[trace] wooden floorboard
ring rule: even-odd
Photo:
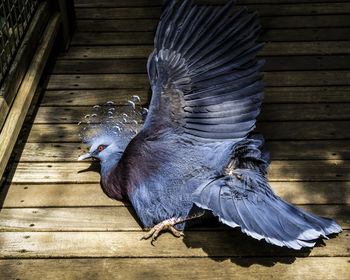
[[[86,162],[20,162],[15,164],[9,176],[11,182],[18,183],[80,183],[100,183],[100,177],[98,173],[99,169],[99,165]],[[268,174],[269,181],[346,181],[350,180],[350,161],[342,160],[294,160],[282,161],[274,160],[271,164],[271,169]]]
[[[310,280],[316,279],[323,280],[329,279],[346,280],[350,278],[350,266],[347,257],[319,257],[305,258],[283,257],[268,257],[260,258],[256,257],[244,258],[237,257],[223,258],[209,257],[211,258],[142,258],[138,259],[130,258],[107,258],[89,259],[85,258],[75,259],[40,259],[36,260],[26,259],[20,259],[0,260],[0,275],[5,279],[46,279],[55,280],[88,279],[100,280],[111,279],[162,279],[165,274],[167,279],[182,279],[186,274],[186,279],[242,279],[253,280],[257,279],[266,280],[274,279],[277,275],[283,279]],[[47,267],[51,269],[42,269]]]
[[[256,131],[264,133],[265,139],[270,140],[329,140],[333,139],[342,140],[350,140],[350,131],[348,128],[350,124],[350,121],[319,121],[315,122],[311,121],[289,121],[267,122],[260,121],[262,122],[257,123],[257,129]],[[64,142],[81,142],[79,135],[81,127],[76,124],[33,124],[31,128],[27,141],[30,142],[53,142],[57,143]],[[91,113],[91,109],[87,112]]]
[[[88,150],[78,135],[84,124],[78,127],[77,122],[86,123],[85,115],[94,113],[92,106],[114,101],[117,111],[125,109],[128,101],[134,94],[140,96],[142,106],[147,106],[151,96],[146,69],[147,57],[152,50],[154,31],[158,22],[161,0],[100,0],[75,0],[77,26],[69,51],[60,53],[47,77],[40,103],[34,115],[24,126],[23,143],[19,144],[5,185],[0,196],[0,279],[184,279],[350,279],[349,250],[350,226],[350,3],[346,0],[237,0],[239,7],[246,5],[251,12],[256,9],[259,13],[263,30],[261,40],[268,42],[258,57],[266,60],[264,67],[266,87],[264,101],[257,125],[257,131],[263,132],[272,160],[268,176],[277,195],[306,210],[318,215],[335,219],[345,229],[339,236],[320,242],[315,249],[296,251],[272,246],[243,235],[238,228],[233,230],[214,221],[189,229],[183,238],[177,239],[168,234],[162,234],[153,247],[149,241],[138,241],[143,232],[135,213],[130,204],[109,199],[100,187],[99,164],[94,161],[78,162],[77,158]],[[227,0],[195,0],[196,3],[224,4]]]
[[[2,207],[18,208],[25,207],[38,207],[42,208],[49,207],[93,207],[120,206],[129,205],[128,203],[120,202],[109,198],[103,193],[99,183],[64,184],[54,183],[40,183],[36,184],[31,182],[20,184],[12,183],[8,188],[4,202]],[[317,208],[327,210],[328,205],[336,205],[350,204],[350,181],[342,181],[310,182],[300,181],[298,182],[271,182],[271,186],[277,195],[292,203],[309,207],[313,211]],[[322,215],[327,216],[326,211]],[[315,209],[312,209],[314,203]]]
[[[326,27],[324,28],[337,27],[350,27],[350,20],[348,15],[315,15],[311,16],[283,16],[261,17],[261,23],[264,29],[273,28],[319,28]],[[125,32],[132,31],[154,32],[155,29],[158,23],[158,19],[118,19],[110,20],[88,19],[77,19],[77,33],[84,32]]]
[[[0,251],[0,258],[59,258],[104,257],[204,257],[212,256],[217,257],[252,257],[256,256],[265,257],[281,256],[286,257],[300,256],[315,257],[325,256],[340,257],[350,257],[350,253],[347,247],[350,241],[350,235],[348,231],[341,232],[337,237],[324,241],[325,246],[316,247],[310,251],[305,249],[300,251],[269,245],[264,242],[255,240],[241,233],[237,230],[230,230],[226,231],[188,231],[184,238],[175,238],[168,233],[160,236],[155,246],[150,248],[150,241],[142,241],[138,239],[145,233],[132,231],[114,232],[44,232],[0,232],[0,239],[2,246],[7,249]]]
[[[53,74],[92,74],[96,73],[103,74],[123,74],[127,73],[130,74],[134,73],[138,74],[142,73],[146,73],[146,67],[147,59],[113,59],[109,60],[99,59],[73,59],[71,60],[57,60],[53,69]],[[350,55],[336,55],[322,56],[316,55],[314,56],[298,56],[294,57],[286,56],[277,56],[259,57],[265,60],[265,63],[262,70],[266,72],[273,71],[291,71],[299,70],[303,71],[308,70],[348,70],[350,67]]]
[[[350,144],[350,140],[333,140],[302,140],[296,141],[286,140],[282,141],[276,140],[270,140],[265,143],[270,152],[271,160],[329,160],[333,159],[338,160],[350,160],[350,152],[349,148]],[[71,162],[76,161],[81,154],[88,151],[88,147],[82,143],[76,142],[71,143],[69,142],[46,143],[40,142],[27,142],[24,146],[22,151],[15,157],[16,161],[33,162],[45,162],[66,161]]]

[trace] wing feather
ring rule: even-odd
[[[263,75],[258,71],[263,64],[263,60],[256,60],[256,55],[263,48],[263,43],[257,43],[260,28],[257,12],[248,17],[246,8],[237,11],[234,1],[228,1],[223,7],[193,6],[191,1],[185,0],[180,3],[176,1],[169,1],[163,12],[156,32],[154,45],[155,49],[149,57],[147,68],[152,89],[152,99],[144,128],[156,129],[160,127],[164,128],[165,124],[176,133],[191,137],[197,141],[207,141],[238,140],[246,137],[255,128],[255,120],[260,111],[264,85],[262,81]]]

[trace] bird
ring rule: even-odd
[[[277,196],[268,183],[267,176],[270,160],[268,151],[264,146],[264,137],[254,131],[257,117],[260,112],[265,86],[260,69],[265,62],[256,56],[265,45],[258,40],[261,29],[257,12],[249,13],[246,7],[237,9],[235,1],[230,1],[219,7],[196,5],[190,0],[165,2],[155,34],[153,51],[148,57],[147,68],[152,94],[147,116],[142,127],[137,134],[126,141],[119,141],[117,136],[107,132],[95,136],[89,141],[90,151],[78,159],[97,158],[100,162],[101,187],[106,195],[117,200],[130,201],[144,228],[149,230],[141,238],[155,241],[161,232],[169,231],[177,237],[182,236],[185,228],[214,216],[224,224],[233,228],[240,228],[242,232],[253,238],[279,246],[298,250],[304,247],[314,247],[318,238],[328,239],[328,235],[341,232],[341,227],[333,220],[320,217],[305,211]]]

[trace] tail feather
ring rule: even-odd
[[[210,181],[200,186],[193,194],[193,202],[198,206],[204,209],[211,210],[214,215],[218,216],[220,221],[232,227],[241,227],[241,230],[248,235],[259,240],[264,239],[268,242],[275,245],[296,249],[300,249],[303,247],[313,247],[317,239],[321,237],[327,239],[329,234],[338,233],[342,231],[341,227],[333,220],[316,216],[301,209],[285,201],[277,196],[270,187],[265,177],[265,169],[268,164],[268,158],[264,159],[265,155],[261,150],[262,140],[258,139],[246,139],[236,143],[231,155],[234,159],[225,170],[222,177],[214,178]]]

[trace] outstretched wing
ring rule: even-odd
[[[256,43],[260,27],[256,12],[248,17],[246,8],[235,12],[234,1],[230,1],[224,6],[220,8],[214,7],[192,6],[192,1],[184,1],[179,5],[178,1],[169,1],[168,5],[163,12],[157,29],[154,42],[155,48],[149,57],[147,67],[152,90],[152,98],[149,109],[149,113],[145,122],[145,128],[159,129],[164,128],[170,128],[176,133],[190,137],[198,141],[238,140],[247,136],[255,127],[255,120],[260,111],[260,107],[263,96],[263,89],[262,74],[258,72],[264,61],[254,59],[264,45]]]

